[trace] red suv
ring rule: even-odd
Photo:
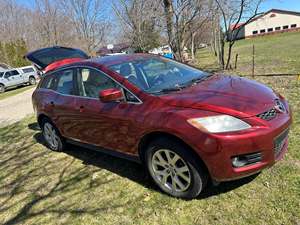
[[[170,59],[150,54],[117,55],[90,59],[82,50],[60,47],[53,47],[38,50],[28,54],[27,58],[45,73],[33,95],[33,105],[44,137],[49,148],[55,151],[62,151],[67,142],[84,146],[111,154],[142,162],[157,185],[165,192],[175,197],[194,198],[202,191],[209,179],[219,182],[236,179],[254,174],[271,165],[283,157],[288,145],[288,134],[291,123],[291,112],[286,100],[272,89],[254,81],[239,77],[205,73],[197,69]]]

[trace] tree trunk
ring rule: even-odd
[[[172,0],[163,0],[164,8],[165,15],[167,28],[168,38],[169,45],[170,45],[172,49],[173,43],[172,43],[174,39],[173,34],[173,24],[172,20],[173,20]]]

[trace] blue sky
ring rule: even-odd
[[[300,0],[265,0],[265,1],[261,6],[261,11],[268,11],[268,10],[273,8],[278,9],[282,9],[287,10],[296,11],[300,12]]]
[[[299,11],[300,13],[300,0],[265,0],[265,1],[261,6],[261,10],[262,12],[267,11],[272,8],[289,10],[294,11]],[[16,0],[21,4],[23,4],[29,7],[33,5],[34,0]]]

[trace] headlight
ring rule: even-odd
[[[188,122],[189,123],[193,126],[201,130],[205,130],[209,132],[214,133],[228,132],[244,130],[250,128],[251,126],[247,123],[241,120],[231,116],[227,115],[221,115],[217,116],[212,116],[208,117],[198,118],[189,119]]]

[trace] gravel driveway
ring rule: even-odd
[[[2,100],[0,100],[0,128],[18,121],[22,119],[28,115],[33,113],[33,109],[31,99],[32,94],[34,90],[34,88],[32,88],[14,96],[6,98]]]

